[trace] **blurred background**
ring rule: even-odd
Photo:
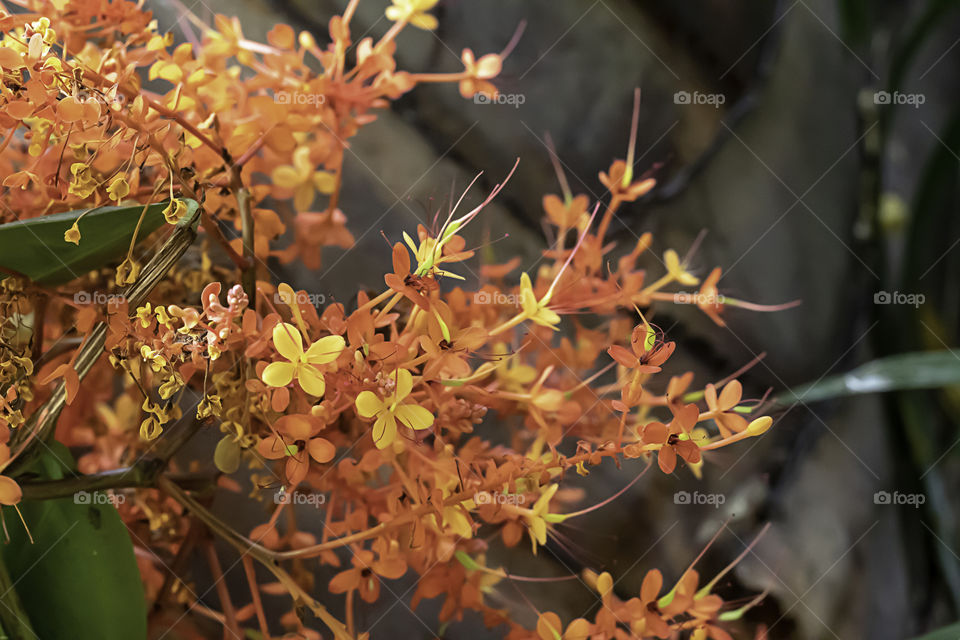
[[[801,306],[771,314],[732,309],[722,329],[697,312],[671,306],[656,309],[656,320],[679,344],[673,369],[694,369],[703,381],[722,379],[763,353],[767,356],[742,377],[748,398],[774,393],[776,425],[764,438],[716,452],[699,482],[683,467],[671,477],[650,474],[614,503],[562,529],[567,542],[542,552],[535,568],[526,547],[497,557],[510,571],[530,575],[567,574],[588,568],[613,572],[620,595],[634,595],[647,569],[659,567],[671,584],[729,518],[729,524],[697,566],[708,577],[738,556],[767,521],[772,527],[720,585],[726,599],[770,593],[749,616],[741,638],[762,622],[772,638],[912,638],[960,619],[960,567],[956,493],[960,472],[960,358],[955,352],[960,311],[960,220],[958,213],[960,3],[946,0],[705,0],[671,3],[648,0],[440,0],[436,33],[407,29],[398,42],[400,68],[412,71],[460,71],[460,51],[499,52],[524,28],[498,79],[499,103],[463,100],[452,85],[420,86],[351,141],[341,205],[357,243],[352,251],[327,250],[319,272],[286,265],[290,283],[346,303],[358,287],[379,288],[390,265],[383,234],[392,240],[430,219],[479,172],[484,172],[470,197],[476,203],[521,159],[514,178],[485,214],[478,236],[495,240],[482,254],[502,262],[517,254],[531,266],[547,242],[540,223],[542,195],[560,192],[547,147],[551,138],[573,190],[595,200],[605,192],[596,175],[627,152],[634,87],[642,89],[636,171],[652,170],[659,184],[646,198],[621,208],[613,230],[624,245],[652,230],[658,255],[671,246],[683,254],[703,235],[691,262],[700,276],[721,265],[721,293],[767,305],[801,299]],[[195,27],[182,17],[186,8],[210,23],[215,13],[239,16],[247,38],[261,40],[278,21],[311,31],[324,46],[328,20],[346,3],[331,0],[147,0],[164,29],[183,39]],[[406,606],[413,582],[400,580],[361,613],[358,624],[377,637],[496,638],[476,618],[442,627],[436,620],[439,601],[426,601],[414,613]],[[570,619],[595,608],[597,598],[578,581],[499,588],[500,596],[521,620],[536,620],[530,603]],[[363,0],[353,24],[354,38],[386,32],[385,0]],[[586,482],[588,505],[621,489],[633,473],[604,468]],[[676,491],[725,495],[724,504],[677,504]],[[214,506],[223,512],[235,508],[228,495]]]

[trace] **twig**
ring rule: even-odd
[[[242,562],[249,587],[261,634],[264,640],[271,640],[268,626],[256,578],[255,568],[252,560],[247,556],[243,556]]]
[[[241,554],[252,558],[266,567],[289,592],[297,604],[305,606],[332,631],[336,640],[353,640],[343,624],[322,605],[311,597],[280,565],[272,551],[246,538],[222,522],[181,488],[166,477],[160,476],[158,483],[159,487],[183,506],[188,509],[212,531],[236,548]]]
[[[214,581],[225,619],[224,623],[225,629],[224,637],[229,638],[230,633],[236,638],[243,638],[237,621],[235,609],[229,595],[222,568],[211,538],[207,537],[203,542],[204,552],[211,571],[211,576]]]
[[[126,288],[122,294],[132,309],[138,306],[180,258],[196,238],[195,222],[199,213],[195,212],[192,216],[180,221],[171,235],[146,266],[137,281]],[[44,440],[52,433],[58,418],[66,403],[66,391],[65,382],[61,381],[46,402],[31,417],[24,427],[16,430],[11,442],[12,457],[0,468],[1,472],[16,461],[18,470],[31,460],[30,444],[35,439]],[[74,367],[81,382],[102,354],[107,331],[107,324],[101,321],[92,330],[86,343],[75,358]]]

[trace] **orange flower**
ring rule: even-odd
[[[272,460],[285,459],[284,476],[291,487],[295,487],[301,483],[308,474],[310,459],[323,465],[333,459],[336,449],[330,441],[317,435],[324,427],[324,423],[313,416],[300,414],[288,414],[278,419],[274,425],[275,433],[261,440],[257,446],[257,450],[262,457]]]
[[[459,90],[462,97],[470,98],[479,93],[492,98],[497,96],[497,88],[488,80],[499,75],[502,68],[502,59],[500,55],[494,54],[487,54],[476,60],[474,54],[470,48],[464,48],[461,59],[465,67],[466,77],[459,82]]]
[[[699,417],[699,411],[695,404],[688,404],[679,409],[674,409],[674,418],[668,426],[660,422],[651,422],[644,426],[642,433],[642,442],[653,449],[658,449],[658,465],[664,473],[672,473],[676,465],[676,461],[678,456],[684,459],[690,466],[701,461],[700,447],[692,440],[691,432]]]
[[[707,385],[704,392],[704,397],[713,418],[722,436],[726,438],[735,433],[742,432],[748,425],[746,418],[732,411],[740,403],[742,395],[742,384],[736,380],[732,380],[726,385],[718,396],[715,386],[711,384]]]

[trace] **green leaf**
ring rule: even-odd
[[[34,629],[43,640],[66,640],[81,637],[103,640],[138,640],[146,637],[146,605],[143,587],[129,534],[115,508],[106,499],[106,495],[100,492],[60,499],[43,501],[23,501],[18,505],[35,541],[32,545],[11,507],[4,508],[11,541],[2,548],[3,559]],[[44,453],[31,470],[44,479],[55,480],[72,474],[73,461],[67,449],[58,443],[52,443],[51,450]]]
[[[960,384],[960,351],[943,351],[906,353],[874,360],[842,375],[828,377],[814,383],[801,386],[777,395],[773,401],[779,405],[789,405],[795,402],[812,402],[862,394],[911,389],[936,388]]]
[[[128,249],[143,208],[141,204],[130,206],[114,206],[60,213],[0,225],[0,266],[26,275],[36,283],[54,285],[64,283],[81,276],[89,271],[122,259]],[[137,237],[139,242],[166,222],[162,214],[168,202],[149,205]],[[78,246],[64,240],[64,234],[77,220],[81,238]],[[183,219],[191,219],[198,206],[194,200],[185,200],[189,209]]]
[[[936,630],[922,636],[918,636],[912,640],[956,640],[960,635],[960,622],[958,622]]]

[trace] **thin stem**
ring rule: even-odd
[[[204,552],[211,571],[211,576],[214,581],[225,619],[224,623],[225,631],[224,636],[226,640],[232,635],[236,638],[243,638],[236,616],[236,613],[228,591],[221,565],[212,541],[209,537],[204,542]]]

